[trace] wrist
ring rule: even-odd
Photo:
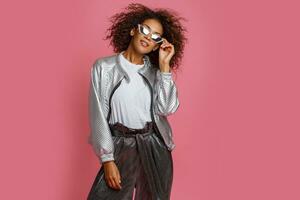
[[[170,66],[168,65],[160,65],[160,71],[163,72],[168,72],[166,73],[172,72],[170,70]]]
[[[114,162],[114,160],[109,161],[103,162],[104,167],[106,165],[108,165]]]

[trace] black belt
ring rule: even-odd
[[[136,129],[130,128],[118,122],[117,122],[114,124],[109,124],[109,126],[111,130],[113,136],[119,136],[132,137],[136,135],[136,134],[140,134],[147,135],[155,132],[153,131],[154,127],[154,124],[151,120],[150,122],[146,122],[145,127],[141,129]],[[149,134],[146,134],[147,133]]]

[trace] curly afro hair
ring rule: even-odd
[[[106,35],[104,39],[109,39],[110,43],[113,47],[113,51],[117,53],[121,52],[127,49],[131,39],[130,30],[135,27],[140,23],[147,19],[157,19],[162,25],[163,29],[163,33],[162,37],[166,38],[168,41],[174,45],[175,53],[170,61],[170,66],[171,70],[177,69],[182,61],[184,47],[188,39],[185,36],[186,28],[181,24],[180,20],[186,21],[186,19],[178,15],[175,11],[168,9],[151,9],[139,3],[130,3],[125,9],[125,11],[116,14],[112,16],[109,20],[112,24],[107,30],[108,34]],[[151,51],[153,52],[146,54],[150,57],[150,61],[154,67],[159,69],[159,63],[158,65],[159,51]]]

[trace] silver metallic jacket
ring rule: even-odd
[[[97,59],[91,68],[91,75],[89,95],[89,114],[90,134],[87,142],[92,145],[94,151],[99,159],[100,163],[112,160],[114,160],[114,151],[113,138],[111,134],[107,118],[110,111],[110,102],[113,94],[123,80],[130,81],[130,78],[121,64],[120,59],[121,53]],[[151,92],[151,114],[152,120],[156,125],[169,151],[174,149],[175,145],[172,136],[172,130],[167,118],[167,116],[174,113],[178,109],[179,105],[178,92],[170,72],[162,72],[154,67],[153,68],[148,55],[144,55],[143,59],[145,64],[138,72],[145,80],[150,88]]]

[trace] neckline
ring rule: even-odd
[[[126,61],[129,65],[134,66],[138,68],[142,68],[145,64],[145,60],[143,58],[144,63],[142,64],[135,64],[129,61],[123,54],[124,50],[122,53],[121,51],[121,56],[124,61],[125,59],[125,63]]]

